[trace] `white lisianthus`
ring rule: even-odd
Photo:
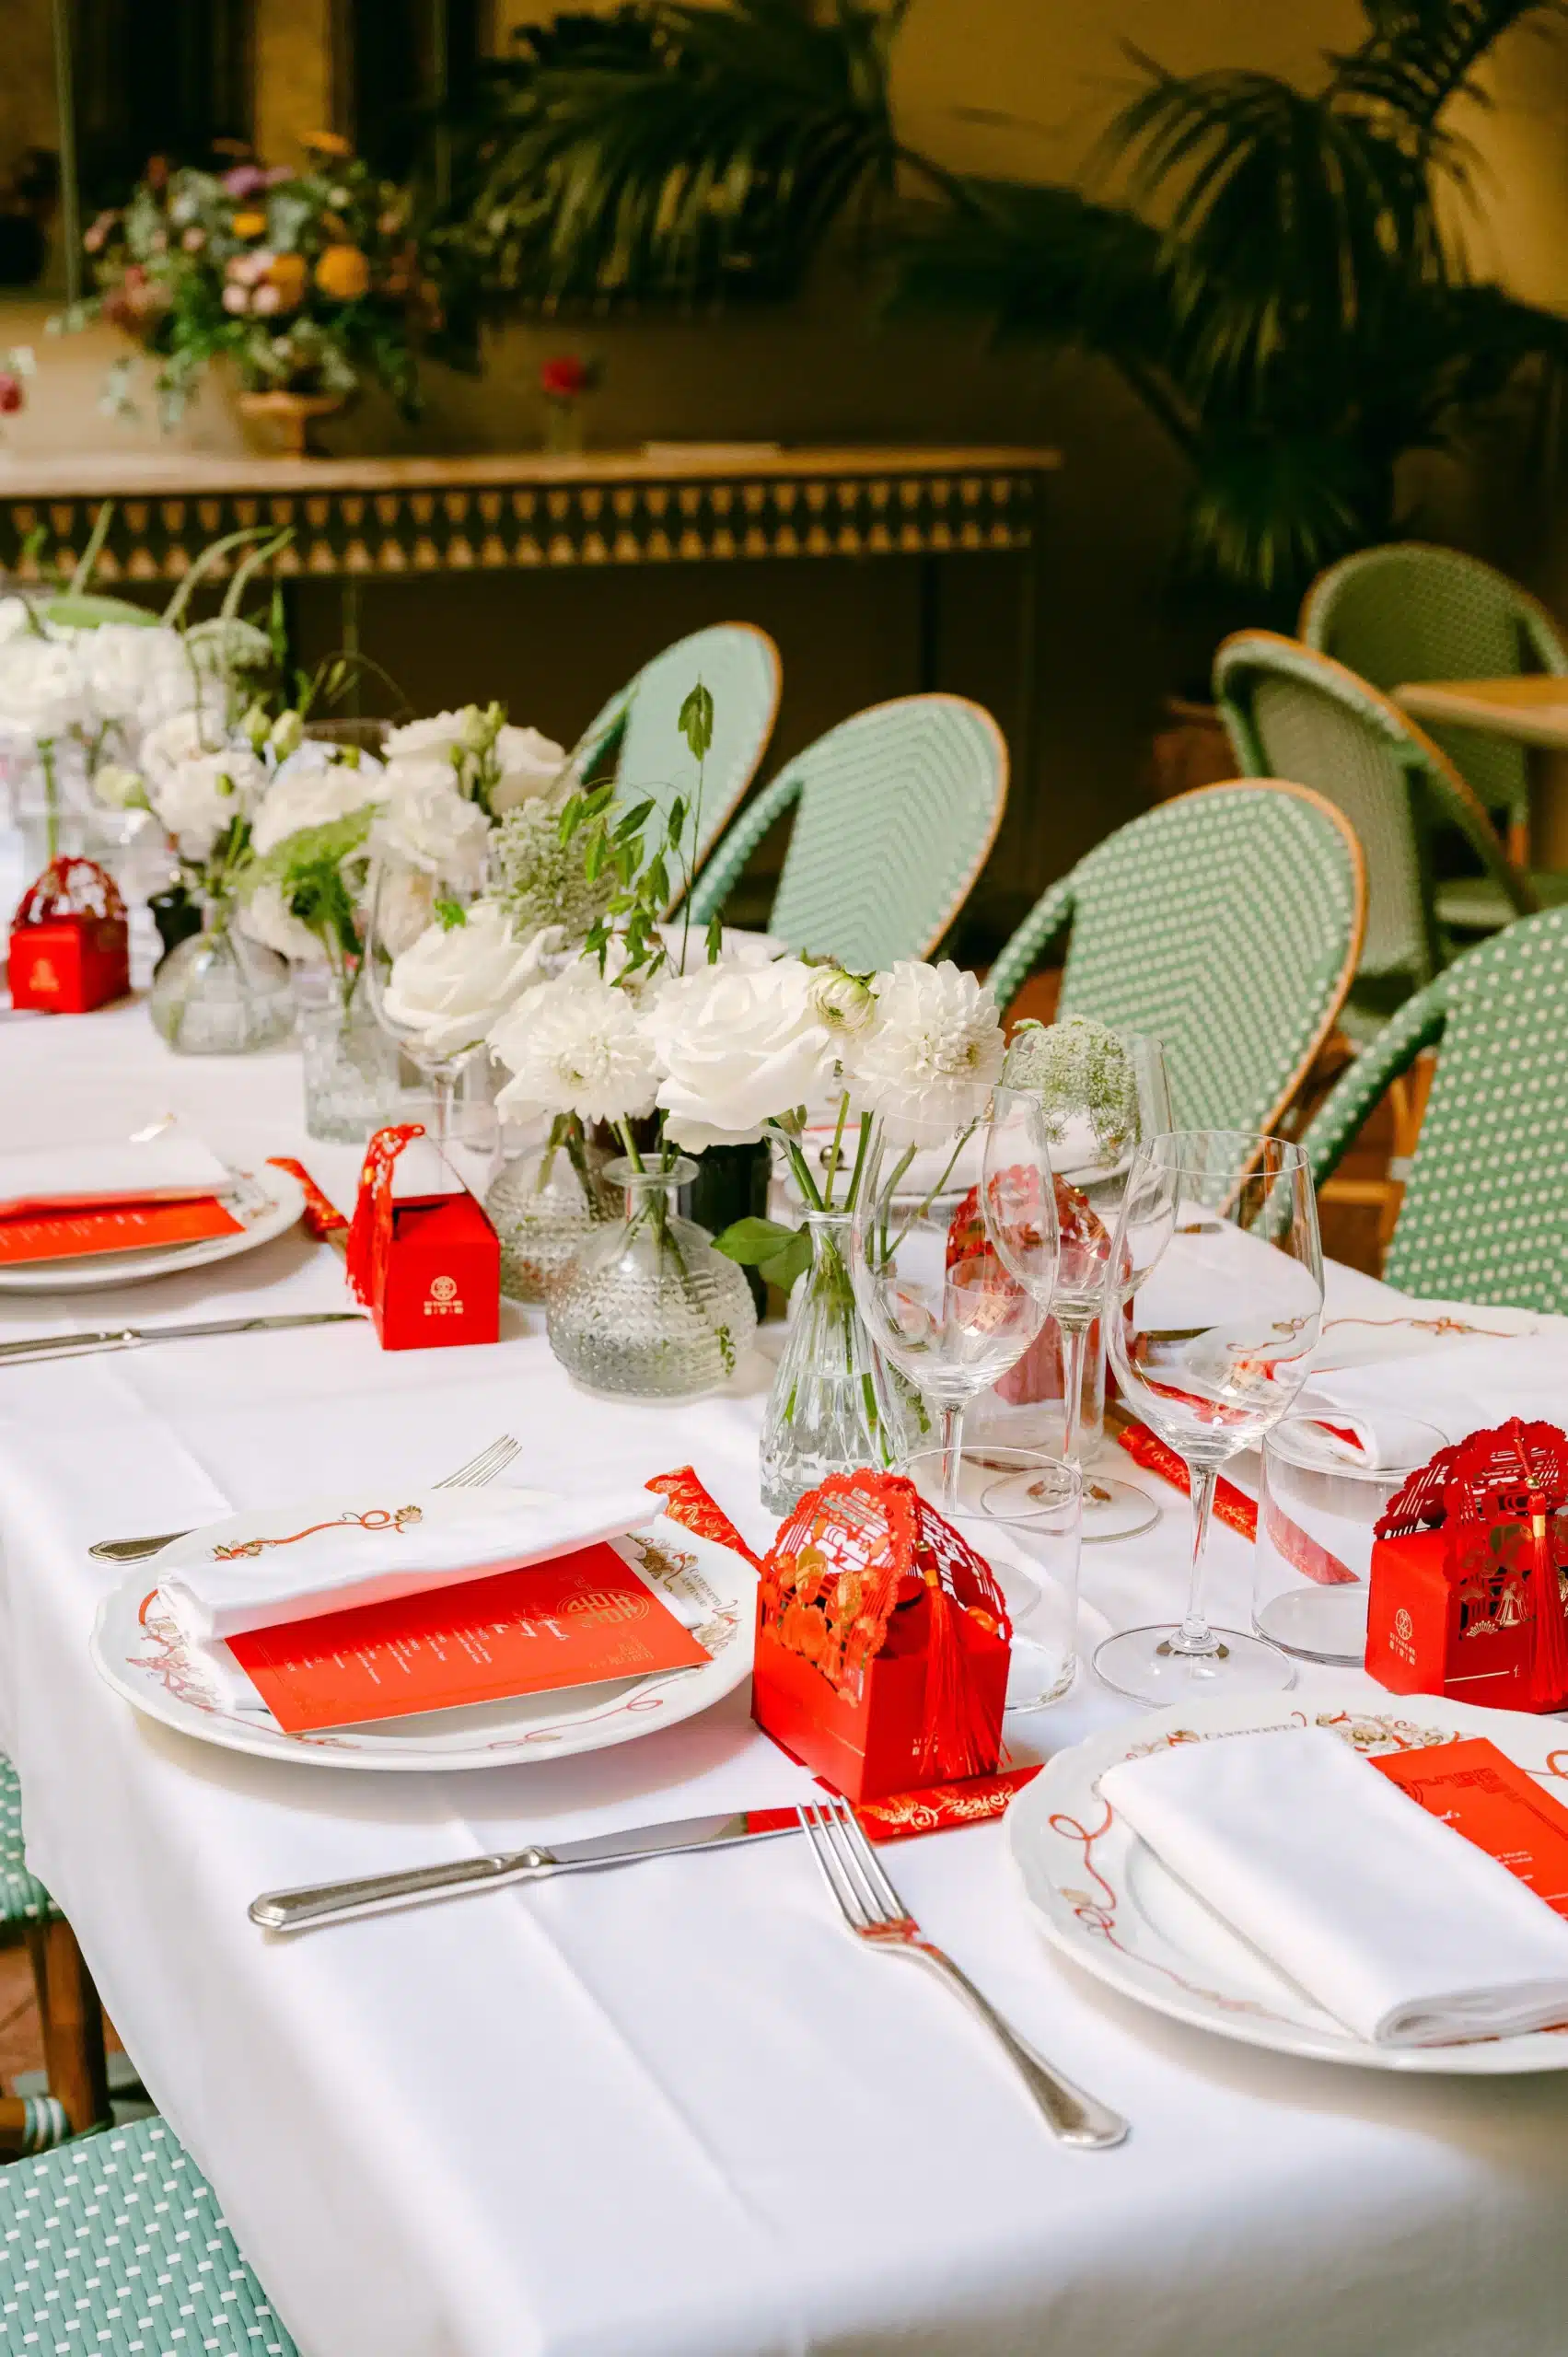
[[[437,760],[447,771],[451,770],[451,752],[463,748],[465,729],[472,706],[459,711],[445,711],[426,718],[408,723],[389,732],[386,749],[389,761]]]
[[[34,743],[52,742],[66,734],[87,716],[88,708],[83,660],[75,641],[29,633],[10,638],[0,651],[0,730],[30,738]]]
[[[299,753],[279,770],[265,793],[253,822],[251,846],[258,854],[267,855],[292,833],[333,823],[376,800],[382,781],[379,767],[356,769],[334,762],[308,763]]]
[[[550,928],[520,943],[514,935],[508,912],[498,901],[478,900],[449,926],[436,920],[394,962],[384,993],[385,1010],[394,1025],[419,1035],[422,1047],[433,1055],[449,1055],[479,1042],[524,991],[538,981],[543,963],[557,945]]]
[[[616,1122],[643,1116],[653,1109],[659,1074],[652,1043],[637,1008],[626,993],[601,979],[592,966],[580,962],[529,993],[492,1029],[489,1044],[513,1076],[497,1094],[497,1109],[505,1120],[575,1113],[585,1122]]]
[[[100,763],[92,774],[91,786],[96,800],[103,807],[123,810],[150,807],[145,781],[136,770],[125,764],[110,761]]]
[[[32,630],[28,601],[17,596],[0,598],[0,646],[19,636],[29,633]]]
[[[206,860],[236,818],[249,818],[266,783],[264,770],[249,749],[228,747],[217,751],[195,754],[173,766],[157,780],[148,779],[152,807],[174,839],[182,859],[198,864]]]
[[[456,884],[479,881],[483,875],[490,829],[486,815],[459,791],[450,767],[433,760],[393,760],[382,779],[384,798],[372,837],[372,848]]]
[[[195,706],[172,711],[145,734],[140,751],[140,761],[156,799],[156,793],[184,761],[222,749],[224,733],[211,713]]]
[[[250,892],[238,911],[238,923],[244,932],[294,963],[318,963],[323,956],[322,945],[317,935],[293,913],[283,888],[275,882],[264,882]]]
[[[535,728],[501,726],[496,735],[492,754],[499,772],[489,792],[492,807],[498,817],[526,801],[549,793],[560,780],[568,756],[565,749]]]
[[[84,673],[86,695],[97,722],[124,729],[143,724],[143,709],[155,670],[168,660],[166,653],[148,644],[167,636],[178,642],[178,633],[126,623],[106,623],[83,634],[77,647]]]
[[[857,1104],[882,1114],[885,1125],[906,1135],[934,1128],[958,1129],[982,1113],[989,1090],[1001,1074],[1005,1044],[999,1014],[990,991],[948,959],[937,965],[904,960],[876,978],[877,1018],[872,1028],[843,1041],[841,1052]]]
[[[676,1144],[694,1152],[714,1144],[757,1143],[766,1121],[810,1100],[830,1053],[829,1039],[812,999],[813,972],[798,959],[784,959],[758,969],[715,964],[671,980],[655,994],[647,1017],[648,1031],[664,1071],[656,1102],[667,1112],[667,1133]]]

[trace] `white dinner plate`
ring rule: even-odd
[[[203,1742],[263,1757],[361,1771],[421,1771],[467,1770],[606,1749],[694,1716],[733,1690],[750,1671],[757,1574],[744,1557],[661,1515],[645,1528],[610,1544],[671,1598],[712,1658],[696,1667],[332,1730],[290,1735],[261,1716],[221,1707],[212,1698],[171,1622],[155,1606],[157,1570],[145,1563],[99,1605],[90,1642],[94,1664],[110,1685],[143,1713]],[[232,1532],[236,1516],[187,1540],[186,1544]]]
[[[1546,1313],[1437,1300],[1416,1299],[1399,1309],[1379,1307],[1359,1315],[1342,1314],[1324,1318],[1313,1372],[1324,1372],[1438,1352],[1455,1342],[1516,1338],[1568,1330],[1568,1319]]]
[[[1568,1729],[1556,1718],[1493,1711],[1425,1695],[1373,1701],[1348,1687],[1303,1696],[1244,1693],[1226,1701],[1173,1706],[1104,1732],[1054,1756],[1007,1812],[1009,1843],[1028,1898],[1051,1944],[1106,1983],[1169,2016],[1242,2042],[1319,2060],[1406,2073],[1484,2075],[1568,2070],[1568,2030],[1425,2048],[1379,2048],[1353,2037],[1269,1963],[1178,1880],[1099,1795],[1098,1778],[1110,1765],[1180,1740],[1213,1739],[1272,1725],[1323,1725],[1365,1753],[1402,1750],[1482,1734],[1558,1797],[1568,1803]]]
[[[305,1210],[305,1194],[298,1181],[287,1173],[265,1164],[254,1173],[235,1173],[246,1182],[226,1205],[242,1225],[239,1232],[182,1245],[97,1255],[86,1260],[60,1260],[0,1269],[0,1293],[56,1294],[109,1289],[195,1269],[257,1248],[294,1227]]]

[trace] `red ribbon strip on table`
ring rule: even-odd
[[[86,858],[61,856],[51,861],[22,897],[11,922],[16,930],[75,915],[89,915],[104,921],[124,922],[125,905],[112,878],[96,863]]]
[[[291,1157],[268,1157],[269,1164],[293,1177],[301,1185],[307,1203],[302,1224],[315,1241],[346,1234],[350,1222],[318,1187],[301,1163]]]
[[[347,1276],[352,1290],[362,1304],[369,1306],[380,1298],[384,1289],[392,1237],[392,1176],[395,1163],[408,1144],[425,1134],[423,1123],[394,1125],[378,1131],[369,1141],[347,1243]]]
[[[1176,1451],[1136,1420],[1129,1419],[1124,1422],[1107,1415],[1119,1444],[1142,1467],[1159,1475],[1185,1495],[1191,1495],[1188,1468]],[[1213,1511],[1215,1516],[1250,1541],[1256,1541],[1258,1515],[1256,1503],[1223,1478],[1216,1480]]]
[[[702,1538],[735,1551],[760,1571],[761,1561],[731,1520],[713,1499],[691,1465],[648,1480],[644,1486],[666,1497],[665,1512],[668,1518]]]

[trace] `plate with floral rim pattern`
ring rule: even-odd
[[[1241,2042],[1322,2061],[1404,2073],[1490,2075],[1568,2070],[1568,2028],[1429,2048],[1380,2048],[1353,2037],[1234,1932],[1167,1869],[1099,1794],[1098,1778],[1109,1766],[1177,1742],[1208,1741],[1272,1726],[1323,1726],[1366,1755],[1411,1749],[1481,1735],[1568,1805],[1568,1726],[1554,1717],[1493,1711],[1428,1696],[1395,1697],[1326,1682],[1314,1692],[1255,1693],[1150,1713],[1057,1753],[1014,1803],[1007,1818],[1010,1852],[1029,1904],[1052,1945],[1100,1980],[1168,2016]]]

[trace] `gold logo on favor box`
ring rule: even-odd
[[[457,1282],[451,1275],[436,1275],[431,1282],[428,1297],[424,1306],[424,1315],[436,1316],[462,1313],[463,1305],[459,1294]]]

